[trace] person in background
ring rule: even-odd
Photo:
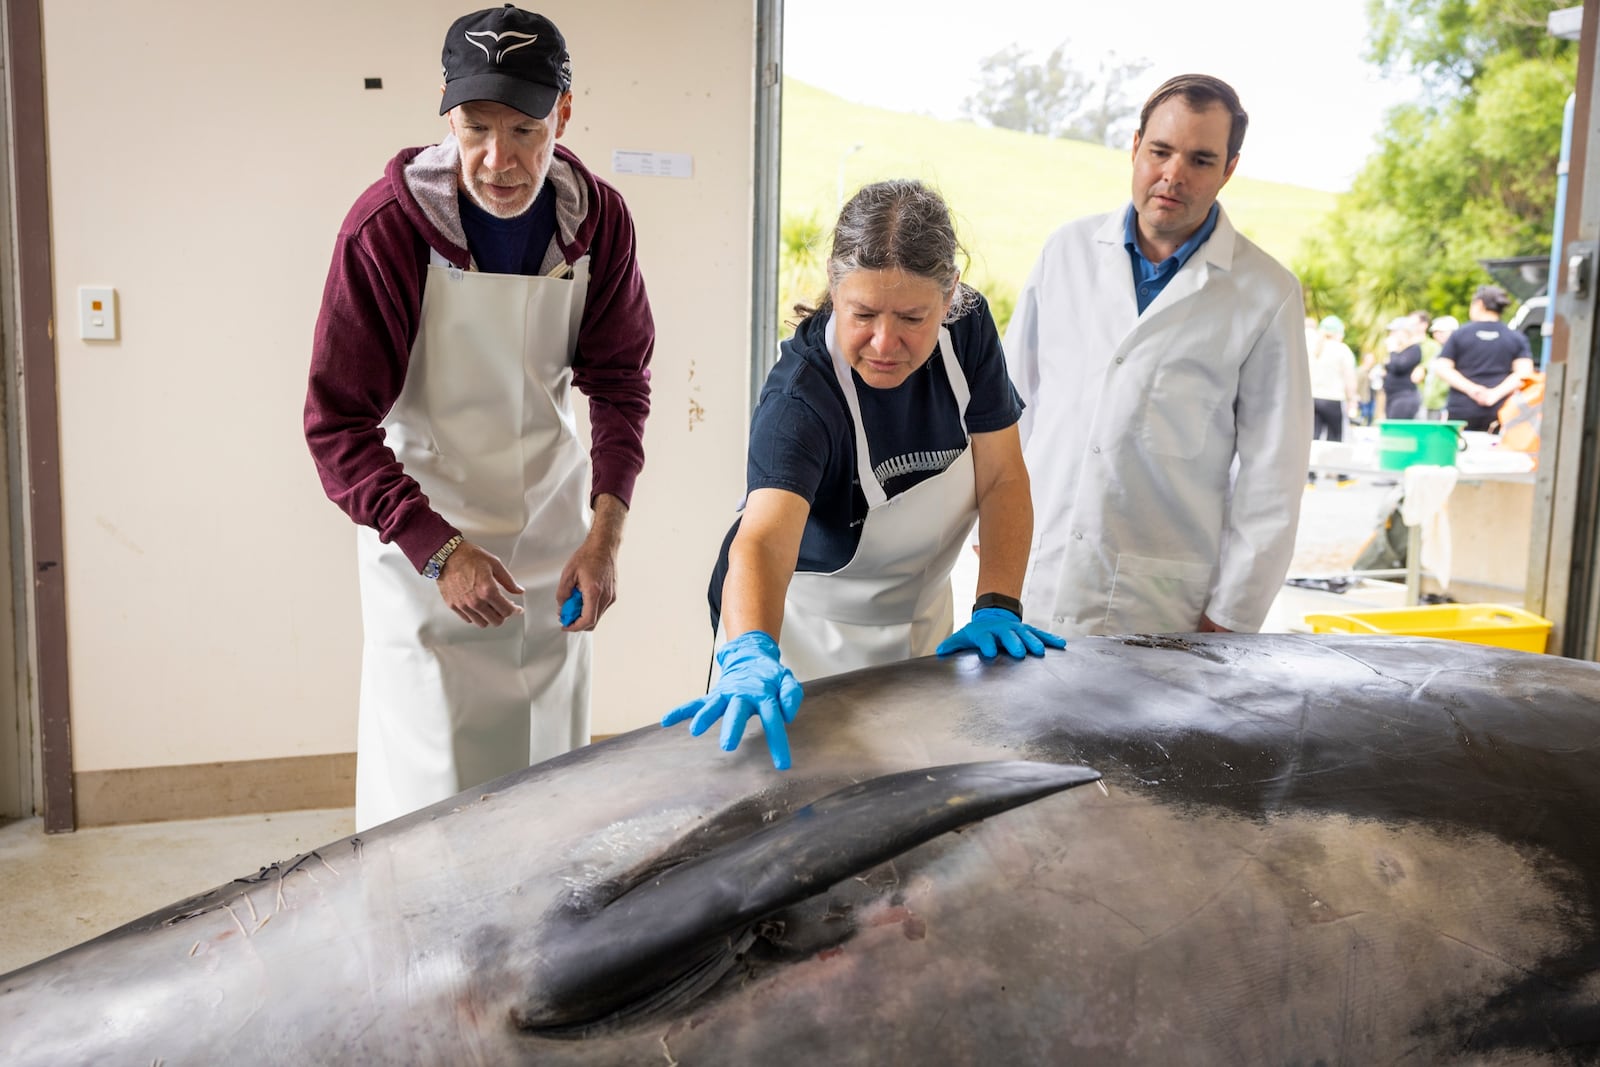
[[[1313,439],[1342,442],[1346,416],[1355,417],[1358,407],[1354,354],[1344,342],[1345,325],[1337,316],[1328,315],[1318,323],[1313,346],[1309,353],[1313,427]],[[1335,475],[1336,484],[1342,488],[1355,483],[1348,474],[1341,472]],[[1308,488],[1315,487],[1317,479],[1315,472],[1309,472],[1307,483]]]
[[[338,236],[315,331],[304,420],[306,438],[326,492],[356,522],[364,639],[357,746],[356,827],[362,830],[588,742],[591,631],[615,598],[616,557],[627,507],[641,467],[654,327],[636,255],[633,223],[620,195],[556,142],[571,121],[571,64],[563,36],[547,18],[509,5],[465,15],[450,26],[443,46],[445,139],[435,146],[403,150],[350,210]],[[592,432],[588,455],[573,430],[570,385],[588,395]]]
[[[1440,376],[1451,388],[1448,403],[1448,418],[1465,422],[1464,430],[1487,431],[1495,425],[1499,404],[1535,372],[1527,337],[1503,324],[1499,318],[1509,302],[1509,295],[1497,285],[1483,285],[1475,291],[1469,310],[1469,322],[1452,333],[1435,361]]]
[[[1387,326],[1389,357],[1386,363],[1383,389],[1385,397],[1385,418],[1397,420],[1409,420],[1418,418],[1421,411],[1421,396],[1415,379],[1421,375],[1423,354],[1421,343],[1426,337],[1424,324],[1412,314],[1392,319]]]
[[[1383,389],[1387,351],[1381,354],[1375,350],[1362,351],[1357,367],[1359,404],[1359,422],[1365,426],[1371,426],[1384,416]]]
[[[759,717],[775,767],[790,766],[786,728],[801,706],[803,680],[924,655],[974,649],[987,659],[1002,651],[1019,658],[1066,642],[1022,622],[1021,590],[1034,520],[1017,427],[1023,409],[1007,373],[997,330],[984,297],[959,281],[959,247],[947,206],[936,192],[913,180],[866,185],[845,205],[836,225],[827,267],[829,287],[820,307],[796,309],[805,315],[763,386],[750,430],[746,500],[721,549],[708,590],[718,672],[707,693],[668,712],[663,727],[687,721],[697,737],[722,718],[721,748],[734,750],[751,715]],[[983,539],[972,619],[954,635],[950,574],[976,518]]]
[[[1132,201],[1118,211],[1070,222],[1050,236],[1017,301],[1004,344],[1012,378],[1027,405],[1021,427],[1038,519],[1024,600],[1028,620],[1070,634],[1258,630],[1280,588],[1292,555],[1313,426],[1301,288],[1294,275],[1237,231],[1216,198],[1238,165],[1248,119],[1233,88],[1215,77],[1188,73],[1164,82],[1144,103],[1132,150]]]
[[[1442,349],[1443,343],[1458,326],[1457,319],[1444,315],[1435,321],[1427,311],[1419,310],[1413,313],[1424,333],[1419,345],[1421,352],[1421,364],[1413,374],[1413,381],[1418,385],[1421,404],[1421,418],[1428,421],[1442,421],[1447,418],[1450,387],[1438,374],[1433,361]]]

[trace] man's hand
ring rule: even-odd
[[[447,559],[437,581],[440,594],[448,606],[464,621],[481,628],[502,625],[508,618],[522,613],[523,608],[510,600],[505,593],[521,595],[524,591],[497,557],[469,541],[463,541]]]
[[[581,592],[582,615],[562,629],[571,632],[593,630],[601,615],[616,601],[616,552],[603,544],[596,544],[593,532],[568,561],[557,584],[557,611],[575,588]]]
[[[1231,631],[1211,620],[1209,616],[1202,614],[1199,627],[1197,632],[1204,633],[1227,633]]]
[[[1529,379],[1526,374],[1515,371],[1497,386],[1491,389],[1484,386],[1485,398],[1477,402],[1486,407],[1492,407],[1497,405],[1507,397],[1521,388]]]
[[[588,535],[563,569],[555,592],[557,612],[575,588],[581,593],[582,615],[562,628],[569,632],[593,630],[601,617],[616,600],[616,563],[622,528],[627,509],[617,497],[602,493],[595,500],[592,526]]]

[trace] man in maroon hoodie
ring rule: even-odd
[[[629,502],[641,466],[654,327],[637,261],[632,220],[619,194],[558,144],[572,111],[570,60],[563,37],[549,19],[508,5],[461,17],[449,29],[443,51],[443,102],[451,133],[439,145],[402,151],[351,209],[338,235],[315,334],[304,420],[307,440],[326,492],[357,524],[364,644],[358,736],[357,826],[364,829],[587,742],[591,629],[615,599],[616,555]],[[573,384],[588,397],[592,431],[587,454],[578,438],[569,396]]]

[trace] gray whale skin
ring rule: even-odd
[[[1397,636],[1216,635],[1081,639],[1041,660],[924,659],[813,682],[792,732],[795,770],[774,772],[757,729],[730,755],[707,737],[650,727],[599,743],[176,904],[0,979],[0,1061],[9,1064],[460,1064],[1563,1063],[1600,1057],[1600,666],[1473,645]]]

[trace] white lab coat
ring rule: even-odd
[[[1231,630],[1258,631],[1283,581],[1291,558],[1309,455],[1312,420],[1302,298],[1296,277],[1236,231],[1223,210],[1214,231],[1143,314],[1138,313],[1124,231],[1125,209],[1068,223],[1049,238],[1019,298],[1004,341],[1010,375],[1027,405],[1020,427],[1034,500],[1034,539],[1024,591],[1026,620],[1067,636],[1103,633],[1194,631],[1203,615]]]

